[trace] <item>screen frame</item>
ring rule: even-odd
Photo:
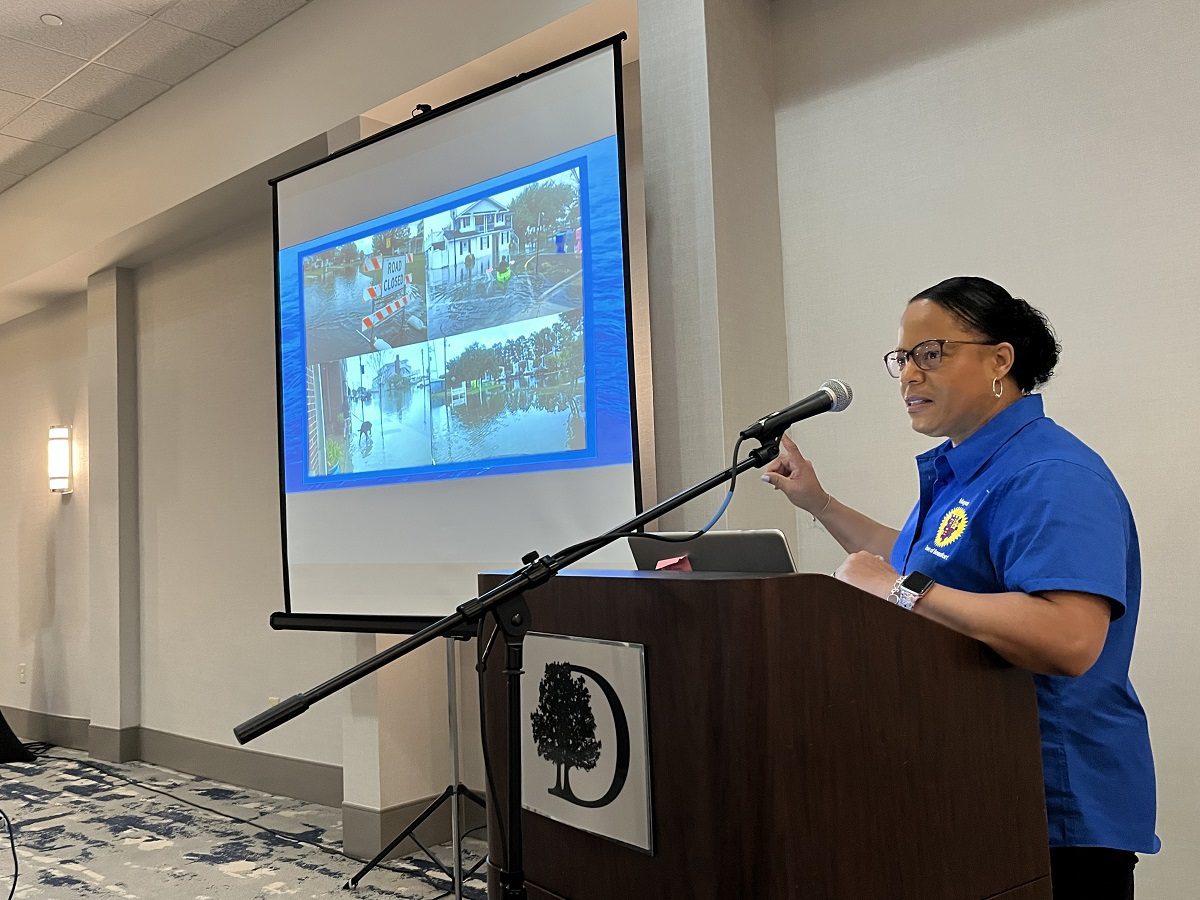
[[[583,58],[610,49],[613,55],[619,204],[622,235],[623,275],[633,483],[635,515],[643,511],[640,447],[636,400],[636,377],[633,332],[632,290],[629,257],[629,231],[621,44],[628,37],[624,31],[535,68],[473,92],[390,127],[268,181],[272,194],[273,261],[276,340],[275,344],[277,385],[276,392],[281,554],[285,610],[272,613],[269,620],[271,629],[349,633],[412,634],[440,620],[437,616],[391,616],[292,612],[287,538],[286,475],[283,393],[284,373],[278,256],[280,249],[278,183],[344,156]],[[454,635],[463,638],[470,636],[464,632]]]

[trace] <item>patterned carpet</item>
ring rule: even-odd
[[[0,764],[0,810],[12,821],[19,872],[14,898],[22,900],[73,900],[105,897],[127,900],[225,900],[267,897],[325,898],[332,897],[433,899],[450,893],[451,879],[425,856],[392,860],[365,876],[354,895],[342,889],[361,864],[340,855],[341,827],[339,810],[213,782],[143,763],[101,764],[107,772],[88,764],[86,754],[55,747],[49,753],[67,760],[43,758],[33,763]],[[9,896],[13,866],[8,838],[0,819],[0,900]],[[464,897],[485,900],[486,884],[479,876],[466,881]],[[469,837],[463,867],[472,867],[484,851],[483,842]],[[450,857],[448,846],[433,849],[444,863]]]

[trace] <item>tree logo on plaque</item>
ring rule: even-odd
[[[611,804],[620,793],[628,776],[630,756],[629,726],[619,696],[609,682],[594,670],[564,662],[548,662],[538,688],[539,702],[531,717],[532,733],[538,756],[554,764],[556,769],[555,783],[547,792],[577,806],[596,808]],[[569,774],[573,767],[587,772],[593,770],[601,758],[602,743],[596,736],[596,720],[591,704],[592,694],[585,681],[590,678],[600,689],[610,706],[616,728],[616,763],[612,781],[607,791],[595,801],[578,798],[571,788]]]

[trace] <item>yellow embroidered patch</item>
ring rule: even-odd
[[[935,537],[935,545],[939,548],[945,548],[960,538],[964,533],[969,521],[966,511],[960,505],[949,511],[942,519]]]

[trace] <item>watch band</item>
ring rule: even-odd
[[[932,586],[934,582],[928,581],[923,590],[915,591],[905,586],[904,582],[910,576],[901,574],[896,580],[886,600],[904,609],[911,611],[917,603]]]

